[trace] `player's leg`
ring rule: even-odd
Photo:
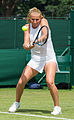
[[[54,104],[54,108],[58,108],[59,109],[58,112],[54,113],[56,115],[61,113],[61,108],[59,106],[59,97],[57,87],[55,85],[55,81],[54,83],[55,78],[56,68],[56,63],[54,62],[50,62],[45,65],[46,81],[48,86],[48,87],[50,90],[51,95],[53,99]]]
[[[25,84],[38,73],[37,71],[28,66],[26,66],[25,69],[24,69],[22,74],[18,82],[16,89],[16,102],[12,103],[14,104],[9,108],[9,112],[15,112],[20,106],[20,101],[24,88]]]
[[[24,89],[25,84],[38,73],[37,71],[32,68],[28,66],[26,66],[20,78],[16,88],[16,101],[19,102]]]

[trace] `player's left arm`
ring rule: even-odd
[[[38,40],[38,41],[43,40],[45,40],[47,37],[47,28],[45,27],[43,27],[42,31],[42,35]],[[49,30],[49,27],[47,19],[43,18],[41,20],[40,26],[41,24],[41,27],[45,25],[46,26],[47,26]]]

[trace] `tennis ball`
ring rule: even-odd
[[[22,30],[24,31],[27,31],[28,29],[28,27],[24,26],[22,26]]]

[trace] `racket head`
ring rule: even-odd
[[[44,45],[47,41],[49,35],[49,31],[47,26],[45,25],[43,25],[39,30],[37,35],[33,43],[34,44],[32,45],[37,44],[40,46]],[[38,42],[39,35],[42,33],[39,33],[43,31],[41,30],[45,27],[47,30],[47,38],[44,40],[40,42]]]

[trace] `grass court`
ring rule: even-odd
[[[74,89],[68,90],[70,89],[64,90],[62,89],[58,90],[59,92],[60,105],[62,109],[62,114],[57,116],[54,116],[50,114],[53,109],[53,102],[51,96],[47,87],[42,88],[44,89],[24,89],[24,92],[21,99],[21,105],[20,109],[16,112],[11,114],[9,113],[8,112],[9,107],[12,105],[15,100],[16,90],[16,88],[0,88],[0,120],[24,120],[22,119],[27,120],[48,120],[46,119],[53,120],[59,120],[57,119],[62,120],[60,119],[65,120],[74,120]]]

